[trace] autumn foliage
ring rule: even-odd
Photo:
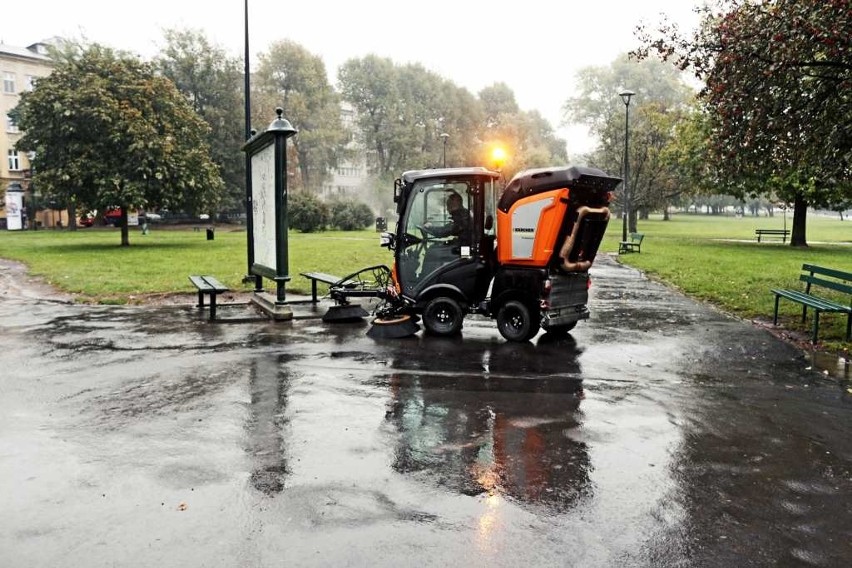
[[[852,158],[852,3],[848,0],[721,0],[698,9],[702,15],[700,29],[686,36],[674,25],[664,21],[657,30],[639,29],[642,47],[634,53],[642,58],[654,53],[684,69],[690,69],[704,84],[701,98],[711,122],[709,147],[720,178],[733,193],[758,193],[771,191],[795,203],[802,230],[800,245],[804,243],[804,209],[807,205],[827,207],[852,201],[850,174]],[[794,219],[794,241],[797,232]]]

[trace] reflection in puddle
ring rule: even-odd
[[[560,512],[574,507],[579,499],[590,491],[589,475],[591,464],[586,444],[571,439],[565,434],[581,425],[579,406],[582,395],[576,392],[533,392],[466,390],[451,388],[434,388],[434,383],[425,378],[395,375],[390,378],[391,397],[386,417],[399,434],[392,465],[398,472],[426,477],[438,485],[468,496],[482,496],[496,506],[502,499],[509,498],[532,504],[541,504]],[[488,515],[481,520],[489,525]]]
[[[285,418],[291,381],[287,368],[285,355],[274,358],[264,357],[257,358],[250,364],[250,375],[251,416],[247,426],[249,431],[248,451],[255,463],[249,480],[254,488],[269,495],[280,493],[284,488],[284,482],[289,473],[287,456],[284,450],[285,426]]]
[[[839,380],[848,380],[852,379],[852,363],[848,358],[840,357],[830,353],[812,351],[808,353],[808,357],[814,367],[827,376],[830,376]]]

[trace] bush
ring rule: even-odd
[[[360,230],[370,226],[374,222],[375,218],[374,214],[370,207],[363,203],[352,199],[335,200],[331,205],[331,222],[332,226],[344,231]]]
[[[325,230],[326,226],[330,224],[331,218],[330,208],[315,195],[304,191],[289,194],[288,205],[288,223],[290,228],[298,230],[303,233],[307,233]]]

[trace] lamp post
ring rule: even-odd
[[[251,163],[251,156],[246,152],[245,161],[245,177],[246,193],[245,197],[247,242],[247,262],[248,270],[242,282],[252,282],[252,267],[255,262],[253,208],[253,197]],[[251,125],[250,69],[249,36],[249,13],[248,0],[244,0],[244,117],[245,137],[246,141],[250,140],[254,135]],[[255,292],[261,292],[263,288],[263,280],[261,275],[254,275]]]
[[[629,108],[631,97],[636,94],[628,89],[619,93],[626,107],[625,130],[624,161],[623,165],[624,175],[623,186],[624,184],[624,205],[623,218],[622,241],[627,241],[628,229],[628,221],[630,213],[629,175],[629,160],[628,156],[629,136]]]
[[[30,193],[31,201],[30,207],[31,213],[29,219],[32,225],[31,230],[38,230],[38,215],[36,189],[33,179],[35,172],[33,164],[35,157],[35,151],[31,151],[27,153],[28,163],[28,172],[25,177],[29,180],[27,191]]]
[[[444,133],[440,134],[441,139],[442,137],[443,143],[443,168],[447,168],[446,158],[446,154],[447,142],[449,137],[449,133]]]

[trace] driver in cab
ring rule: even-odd
[[[430,221],[423,225],[423,230],[428,234],[437,237],[445,237],[454,236],[454,240],[453,245],[466,246],[471,246],[471,218],[468,210],[463,207],[462,198],[458,193],[451,193],[446,201],[447,210],[450,216],[450,220],[447,224],[440,226],[433,226]]]

